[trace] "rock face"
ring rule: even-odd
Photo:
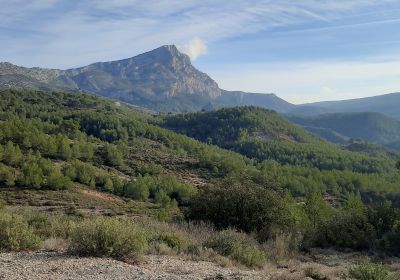
[[[116,61],[96,63],[80,68],[65,70],[20,67],[9,63],[0,63],[0,88],[10,87],[29,88],[48,90],[79,91],[89,92],[160,111],[192,111],[217,107],[243,105],[256,105],[275,110],[285,112],[295,106],[271,94],[253,94],[241,92],[230,92],[220,89],[217,83],[206,74],[193,67],[188,56],[179,52],[175,45],[167,45],[131,58]]]

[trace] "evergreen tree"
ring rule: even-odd
[[[310,221],[313,228],[316,229],[320,223],[328,218],[331,213],[331,207],[327,204],[323,198],[320,193],[313,192],[315,193],[311,193],[307,196],[306,201],[304,207],[306,213]]]
[[[137,180],[136,182],[134,181],[128,182],[124,187],[124,195],[128,197],[130,197],[136,200],[139,200],[144,201],[148,199],[150,194],[149,189],[149,188],[143,180]]]
[[[47,186],[49,189],[56,190],[66,189],[72,186],[72,183],[70,179],[62,174],[58,169],[53,169],[51,173],[48,175],[47,180]]]
[[[22,174],[20,180],[21,184],[26,187],[39,188],[41,187],[44,180],[44,176],[42,170],[36,162],[31,161],[26,163],[25,163],[22,168]]]
[[[111,165],[112,166],[118,166],[123,164],[123,156],[122,154],[115,145],[109,144],[108,143],[105,147],[106,153],[106,158],[107,164]]]
[[[67,160],[71,159],[72,157],[72,150],[70,146],[69,142],[67,138],[61,135],[57,135],[56,141],[57,145],[57,156],[62,159]]]

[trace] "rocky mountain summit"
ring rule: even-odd
[[[81,91],[92,93],[160,111],[192,111],[226,106],[249,105],[255,105],[283,112],[292,109],[293,105],[271,94],[262,94],[226,91],[219,88],[218,84],[206,74],[198,70],[192,65],[189,57],[181,52],[173,45],[167,45],[131,58],[108,62],[100,62],[78,68],[65,70],[21,67],[8,63],[0,63],[0,88],[16,87],[21,88],[31,88],[45,90]]]

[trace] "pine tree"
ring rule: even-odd
[[[106,159],[108,164],[112,166],[118,166],[123,164],[123,156],[122,154],[115,145],[108,144],[105,148],[106,150]]]
[[[3,159],[6,164],[14,166],[18,166],[21,162],[23,156],[21,151],[18,145],[13,146],[15,145],[10,141],[8,141],[4,149]]]

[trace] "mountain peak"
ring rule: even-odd
[[[172,53],[173,52],[179,52],[177,48],[174,44],[170,45],[164,45],[158,48],[162,48],[166,49]]]
[[[173,63],[174,64],[178,63],[184,66],[192,65],[189,56],[179,51],[177,47],[174,45],[164,45],[160,47],[159,47],[148,52],[142,54],[136,57],[144,57],[152,59],[161,63],[169,64]]]

